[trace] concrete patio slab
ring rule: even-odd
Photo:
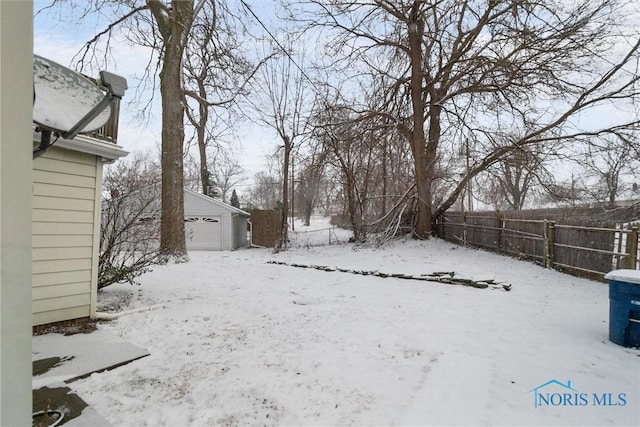
[[[55,333],[34,336],[32,342],[33,377],[32,381],[34,413],[40,411],[55,410],[63,413],[63,418],[58,425],[75,426],[109,426],[108,421],[88,405],[66,385],[76,380],[86,377],[93,373],[113,369],[148,355],[146,350],[119,338],[109,331],[97,330],[90,333],[81,333],[70,335]],[[35,425],[49,425],[50,420],[45,420],[41,416]],[[57,416],[52,414],[53,419]]]
[[[34,364],[33,389],[39,388],[52,383],[70,382],[77,379],[85,377],[95,372],[99,372],[117,367],[148,355],[146,350],[123,340],[108,331],[102,330],[97,330],[87,334],[62,335],[57,333],[34,336],[32,342],[32,360]]]

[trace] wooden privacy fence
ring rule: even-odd
[[[253,210],[250,217],[251,223],[251,244],[253,245],[271,248],[277,246],[280,239],[282,216],[281,210]]]
[[[534,219],[511,218],[501,213],[482,212],[454,213],[446,213],[435,226],[439,237],[447,240],[533,261],[549,268],[555,268],[574,275],[602,280],[604,275],[612,270],[622,268],[638,269],[638,227],[634,225],[617,224],[611,221],[601,221],[595,224],[585,219],[566,221],[571,223],[563,224],[553,221]]]

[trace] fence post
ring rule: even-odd
[[[544,261],[543,263],[545,268],[553,268],[554,262],[554,254],[555,232],[555,221],[549,221],[545,220],[544,225],[543,241],[544,249]]]
[[[495,223],[496,231],[496,248],[497,252],[501,252],[502,246],[502,217],[501,219],[500,211],[496,211],[496,219]]]
[[[549,229],[547,220],[545,218],[543,228],[543,266],[548,269],[548,262],[549,256],[548,251],[549,247],[548,242],[548,229]]]
[[[630,235],[628,236],[627,245],[628,251],[629,253],[627,269],[628,268],[635,270],[637,267],[638,240],[638,230],[639,232],[638,226],[632,226]]]
[[[466,247],[467,243],[467,234],[466,215],[467,215],[466,211],[463,211],[462,215],[463,229],[463,243]]]
[[[555,221],[550,221],[548,225],[548,253],[549,258],[548,261],[548,268],[554,268],[554,258],[555,230]]]

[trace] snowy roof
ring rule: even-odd
[[[35,97],[33,109],[34,122],[49,129],[65,132],[72,128],[91,110],[100,103],[104,96],[103,92],[91,81],[79,74],[61,65],[47,59],[34,55],[34,87]],[[95,130],[103,126],[109,119],[111,112],[111,108],[107,107],[81,131],[86,132]]]
[[[250,216],[250,213],[235,207],[222,201],[203,194],[190,189],[184,188],[185,194],[188,193],[194,196],[202,199],[209,203],[211,203],[229,210],[233,213],[239,214],[245,216]]]
[[[205,202],[222,208],[234,214],[250,217],[250,213],[235,207],[222,201],[208,196],[187,188],[184,188],[184,193],[200,199]],[[159,182],[134,191],[130,193],[118,195],[118,198],[122,197],[125,198],[130,197],[135,194],[142,192],[146,195],[150,194],[152,197],[156,197],[159,203],[161,195],[160,192],[161,186]],[[105,203],[109,203],[107,200]]]

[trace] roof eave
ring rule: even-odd
[[[216,204],[225,208],[232,212],[240,214],[244,216],[250,217],[250,213],[214,198],[186,188],[184,188],[184,192],[188,192],[198,197],[203,198],[212,203]]]
[[[103,141],[84,135],[79,135],[74,138],[69,140],[61,138],[54,145],[71,150],[94,155],[100,157],[104,160],[109,161],[113,161],[126,156],[130,153],[120,146],[113,143]],[[33,140],[37,142],[40,141],[40,132],[34,132]]]

